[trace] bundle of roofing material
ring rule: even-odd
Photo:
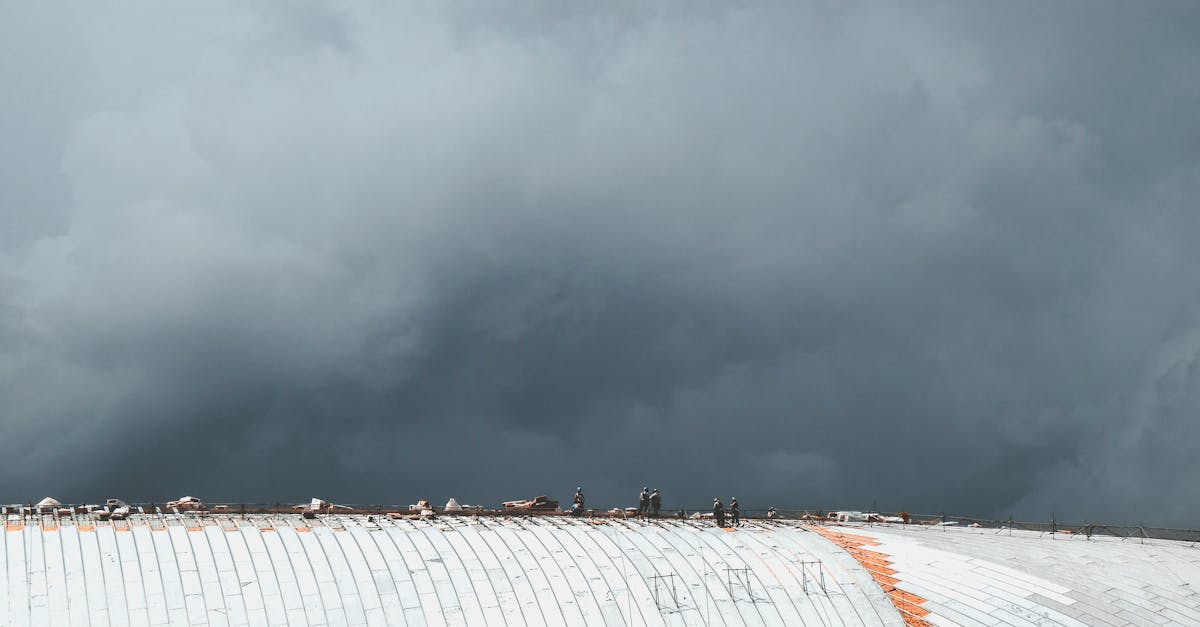
[[[352,507],[332,503],[325,500],[313,497],[308,504],[293,505],[293,509],[301,511],[306,518],[312,518],[318,513],[331,513],[335,510],[339,509],[344,510],[352,510]]]
[[[387,512],[386,516],[390,519],[395,520],[418,520],[428,518],[432,518],[436,516],[435,512],[429,508],[416,513]]]
[[[190,496],[185,496],[177,500],[168,502],[167,507],[171,509],[184,510],[200,510],[204,508],[204,503],[198,498]]]
[[[559,504],[558,500],[550,499],[545,495],[540,495],[528,500],[519,500],[503,502],[503,507],[510,510],[514,509],[523,510],[554,511],[558,510]]]
[[[95,510],[96,515],[102,520],[125,520],[132,512],[132,507],[120,499],[110,498],[102,509]]]
[[[292,509],[301,511],[303,516],[310,519],[315,517],[316,513],[324,511],[329,507],[329,503],[321,499],[313,497],[309,504],[301,504],[295,505]]]

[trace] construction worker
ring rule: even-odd
[[[644,486],[639,496],[639,506],[637,515],[640,517],[644,517],[649,512],[650,498],[648,488]]]
[[[718,527],[725,527],[725,510],[721,502],[718,498],[714,498],[713,513]]]
[[[585,499],[581,487],[577,487],[576,492],[573,498],[573,505],[570,514],[577,517],[582,515],[584,511]]]
[[[731,497],[729,508],[732,519],[732,526],[740,526],[740,509],[736,497]]]
[[[650,501],[650,507],[652,508],[654,517],[658,518],[661,505],[661,498],[659,490],[655,488],[649,497]]]
[[[777,511],[774,507],[770,507],[767,512],[767,518],[772,519],[774,519],[778,517]]]

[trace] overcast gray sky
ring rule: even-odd
[[[52,3],[0,1],[0,501],[162,499],[192,494],[209,499],[409,503],[421,498],[488,504],[543,493],[565,498],[581,483],[596,505],[629,504],[643,484],[663,489],[667,506],[695,508],[736,495],[745,506],[879,508],[1200,526],[1200,5],[1191,2],[917,3],[774,2],[418,3],[360,2]]]

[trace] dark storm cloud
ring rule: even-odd
[[[410,502],[423,497],[485,503],[585,485],[598,505],[617,504],[648,482],[663,488],[669,505],[695,508],[735,493],[746,506],[879,507],[1195,524],[1200,346],[1196,193],[1200,187],[1198,12],[1187,4],[1138,7],[1055,4],[965,10],[954,5],[645,5],[410,8],[312,3],[285,6],[209,3],[185,15],[151,3],[121,12],[11,5],[0,22],[0,220],[0,451],[8,462],[0,500],[174,497],[187,492],[215,499]]]

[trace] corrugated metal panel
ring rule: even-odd
[[[931,624],[994,625],[1123,625],[1200,625],[1200,558],[1188,543],[1159,540],[1146,542],[1113,538],[960,528],[936,528],[900,525],[846,528],[847,532],[876,541],[872,549],[887,555],[896,573],[897,587],[924,599],[920,606],[931,613],[926,618]]]
[[[689,521],[636,522],[612,520],[601,523],[565,518],[493,518],[447,517],[434,521],[367,521],[365,517],[343,516],[306,521],[296,516],[259,516],[225,519],[146,516],[115,524],[92,521],[7,521],[0,558],[0,624],[298,625],[899,625],[904,624],[892,601],[860,562],[826,538],[793,524],[753,522],[732,532]],[[900,590],[922,600],[930,624],[1163,624],[1200,624],[1200,556],[1185,544],[1055,537],[1024,532],[1004,533],[877,526],[843,528],[877,543],[871,548],[887,556]]]

